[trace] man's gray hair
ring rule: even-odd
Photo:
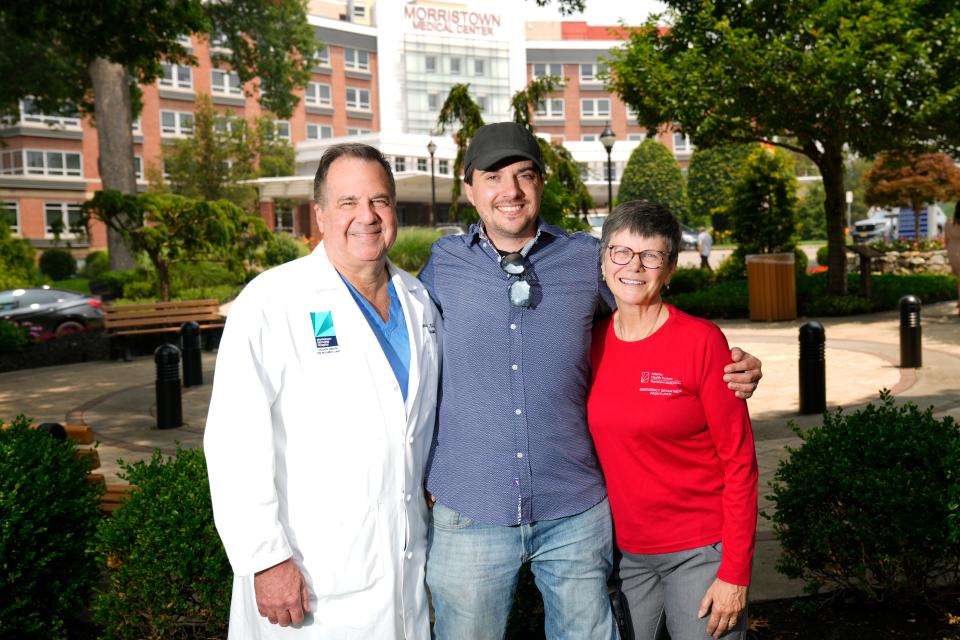
[[[644,200],[635,200],[618,204],[603,223],[600,244],[600,257],[602,261],[612,236],[621,230],[625,230],[642,237],[658,237],[663,238],[668,248],[668,261],[671,266],[677,264],[681,235],[679,222],[674,214],[664,205]]]
[[[334,161],[342,157],[355,158],[380,164],[384,170],[388,179],[391,198],[396,199],[396,184],[390,164],[379,150],[372,146],[360,143],[342,143],[328,147],[321,157],[314,181],[313,198],[321,207],[325,206],[324,199],[324,193],[325,181],[330,168]]]

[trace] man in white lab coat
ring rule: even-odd
[[[420,282],[390,263],[386,256],[396,237],[395,186],[390,167],[378,150],[366,145],[348,144],[328,148],[316,173],[313,209],[324,238],[311,255],[267,271],[248,284],[230,310],[218,356],[213,393],[204,439],[216,525],[235,573],[229,631],[230,640],[281,638],[430,638],[424,583],[425,550],[428,515],[422,488],[423,470],[433,433],[440,350],[440,316]]]

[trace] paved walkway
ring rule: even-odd
[[[184,427],[162,431],[155,428],[154,369],[152,358],[142,357],[132,362],[96,362],[0,374],[0,419],[8,421],[21,412],[38,422],[84,422],[92,427],[98,440],[102,471],[110,481],[117,481],[118,460],[133,461],[150,456],[157,449],[172,455],[178,445],[187,448],[201,445],[215,362],[214,354],[203,354],[204,385],[183,390]],[[823,320],[827,339],[827,400],[829,407],[857,407],[877,398],[879,389],[889,388],[898,400],[910,400],[923,407],[933,405],[938,416],[951,415],[960,419],[960,319],[956,314],[955,302],[943,302],[923,308],[923,368],[899,369],[899,328],[897,312]],[[798,329],[803,320],[777,323],[719,322],[730,342],[762,358],[765,376],[759,390],[749,403],[754,426],[760,473],[760,509],[771,510],[765,496],[778,463],[785,455],[785,446],[800,443],[786,424],[791,420],[803,428],[821,424],[821,415],[798,416]],[[778,574],[773,568],[780,551],[768,521],[760,518],[751,599],[756,601],[799,595],[801,585]]]

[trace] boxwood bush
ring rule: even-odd
[[[921,600],[932,588],[960,577],[960,430],[953,418],[935,419],[930,408],[922,411],[912,404],[897,406],[888,392],[881,392],[880,401],[846,416],[841,409],[824,415],[824,424],[806,432],[794,429],[804,442],[798,449],[788,448],[789,457],[781,462],[771,483],[776,511],[771,518],[783,552],[776,569],[788,576],[805,580],[807,590],[814,593],[826,586],[852,591],[874,602],[888,599]]]
[[[122,477],[136,487],[107,520],[103,520],[97,532],[93,547],[107,571],[109,586],[98,595],[93,607],[94,619],[103,626],[106,639],[137,639],[226,638],[233,574],[214,526],[205,460],[201,449],[178,450],[175,457],[165,459],[158,450],[150,460],[123,465]]]
[[[55,248],[49,248],[41,256],[39,262],[39,267],[41,272],[53,280],[62,280],[68,278],[76,273],[77,269],[77,263],[71,252],[65,249]]]
[[[58,441],[46,432],[29,428],[29,419],[21,415],[15,418],[8,429],[0,429],[0,638],[66,638],[75,614],[86,606],[97,576],[95,559],[86,551],[98,522],[101,487],[87,480],[88,464],[76,458],[74,441]]]
[[[418,273],[426,263],[430,255],[432,245],[440,236],[436,230],[425,227],[404,227],[399,229],[397,239],[389,254],[390,259],[399,267],[414,274]]]

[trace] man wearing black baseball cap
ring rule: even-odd
[[[612,525],[603,479],[586,423],[586,395],[589,383],[591,330],[595,316],[609,312],[613,301],[600,276],[597,240],[585,233],[569,233],[538,218],[546,175],[539,143],[532,133],[516,123],[497,123],[478,128],[465,154],[464,191],[481,219],[465,235],[440,238],[419,276],[444,317],[442,382],[436,432],[425,484],[434,499],[426,576],[436,614],[435,634],[440,640],[503,638],[521,563],[530,562],[544,600],[547,638],[609,639],[618,637],[606,591],[613,553]],[[728,373],[740,371],[729,384],[744,397],[751,394],[759,377],[759,360],[741,355]]]

